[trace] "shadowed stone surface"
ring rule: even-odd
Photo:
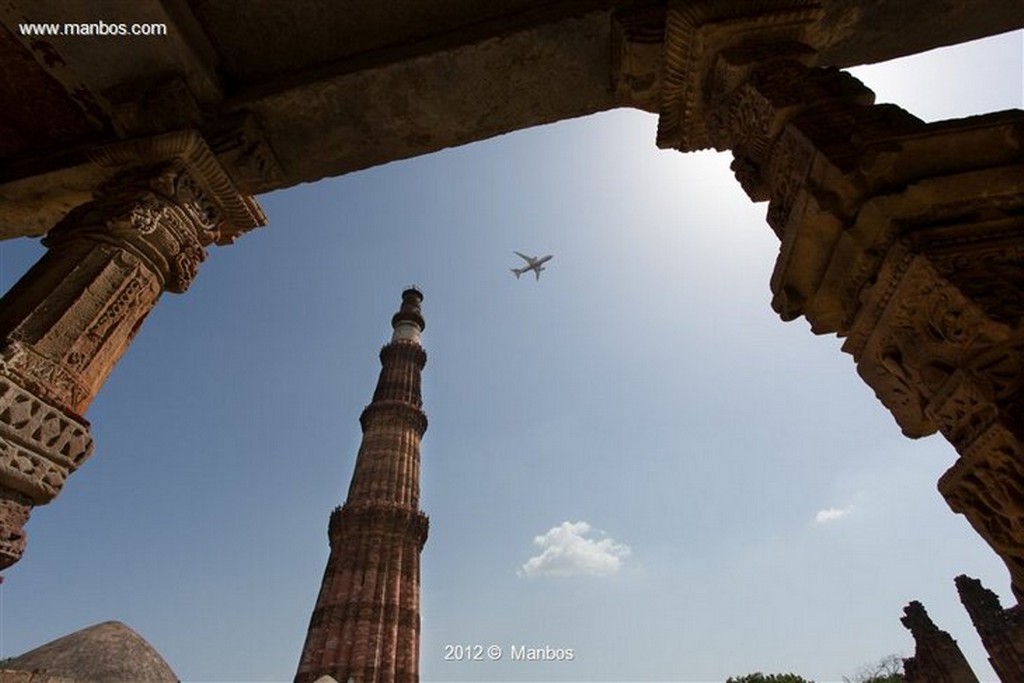
[[[1003,609],[998,596],[993,592],[982,585],[980,581],[961,574],[955,580],[960,599],[967,610],[989,656],[989,661],[1001,680],[1008,683],[1024,680],[1024,613],[1019,605],[1007,609]]]
[[[137,633],[122,623],[114,620],[94,625],[57,639],[10,660],[6,665],[7,671],[0,674],[0,680],[16,680],[17,672],[32,672],[37,675],[25,680],[57,680],[80,683],[178,683],[179,679],[159,653]],[[39,673],[47,674],[42,678],[38,678]]]
[[[945,631],[939,629],[933,622],[920,602],[914,600],[904,608],[905,616],[901,618],[901,622],[913,635],[915,642],[915,653],[913,657],[904,660],[904,676],[907,683],[978,683],[978,680],[955,640]]]
[[[699,7],[699,13],[738,13],[749,18],[767,14],[789,25],[794,0],[717,0],[674,2],[663,0],[411,0],[375,1],[165,0],[118,4],[118,22],[165,25],[166,35],[105,40],[68,36],[27,36],[18,31],[22,22],[110,22],[100,3],[77,0],[6,0],[0,7],[0,175],[0,237],[43,234],[110,177],[83,153],[93,146],[191,128],[202,132],[241,191],[253,194],[309,182],[530,127],[623,106],[652,110],[659,94],[667,14]],[[830,0],[801,3],[814,7],[814,20],[804,35],[815,65],[844,67],[874,62],[1015,29],[1024,25],[1024,4],[986,0]]]

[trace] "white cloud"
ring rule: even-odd
[[[585,538],[592,530],[588,523],[581,521],[573,523],[567,521],[532,540],[534,544],[543,549],[541,553],[527,560],[519,569],[518,574],[525,577],[552,576],[565,577],[579,575],[593,575],[600,576],[612,574],[619,570],[623,559],[631,553],[629,547],[610,538]]]
[[[830,508],[819,510],[815,516],[815,521],[819,524],[827,524],[838,520],[848,515],[852,508],[849,506],[845,508]]]

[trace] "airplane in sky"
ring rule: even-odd
[[[516,251],[514,253],[526,261],[528,265],[521,268],[510,268],[511,272],[518,278],[523,274],[532,270],[535,274],[537,280],[539,281],[541,271],[545,270],[543,264],[551,259],[554,255],[548,255],[541,257],[534,257],[528,256]]]

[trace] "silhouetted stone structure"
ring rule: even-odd
[[[8,661],[0,671],[0,683],[178,683],[177,677],[163,658],[138,634],[120,622],[110,621],[91,626],[50,642]]]
[[[907,683],[978,683],[978,680],[956,642],[948,633],[937,628],[920,602],[914,600],[904,608],[905,615],[900,621],[911,631],[916,644],[914,656],[904,660],[904,673]]]
[[[1020,605],[1004,610],[997,595],[983,586],[979,580],[961,574],[955,580],[961,601],[968,612],[987,652],[993,669],[1004,683],[1013,683],[1024,680],[1024,618]]]
[[[425,325],[420,308],[422,294],[414,288],[403,291],[401,309],[392,317],[393,339],[379,352],[382,367],[372,401],[360,417],[363,436],[346,502],[331,513],[328,532],[331,550],[294,682],[309,683],[326,674],[343,683],[352,678],[357,683],[416,683],[418,679],[420,622],[420,554],[428,534],[428,519],[419,509],[420,442],[428,423],[421,409],[421,373],[427,358],[419,340]]]

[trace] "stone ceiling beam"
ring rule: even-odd
[[[684,148],[705,143],[681,139],[695,78],[720,38],[745,31],[748,39],[777,41],[786,35],[810,48],[806,63],[813,66],[872,62],[1024,26],[1024,6],[973,0],[937,5],[929,0],[881,0],[868,5],[852,0],[506,0],[484,6],[474,0],[447,0],[436,5],[399,1],[388,12],[371,2],[340,4],[317,0],[296,0],[286,5],[265,0],[208,3],[191,0],[106,5],[84,0],[10,0],[0,4],[0,57],[12,73],[0,85],[0,237],[43,234],[108,178],[89,161],[88,150],[117,141],[184,129],[201,130],[237,187],[248,193],[259,193],[339,175],[529,127],[624,106],[662,113],[658,144]],[[96,20],[167,24],[169,35],[153,38],[98,39],[94,37],[29,38],[16,35],[20,22],[91,22]]]

